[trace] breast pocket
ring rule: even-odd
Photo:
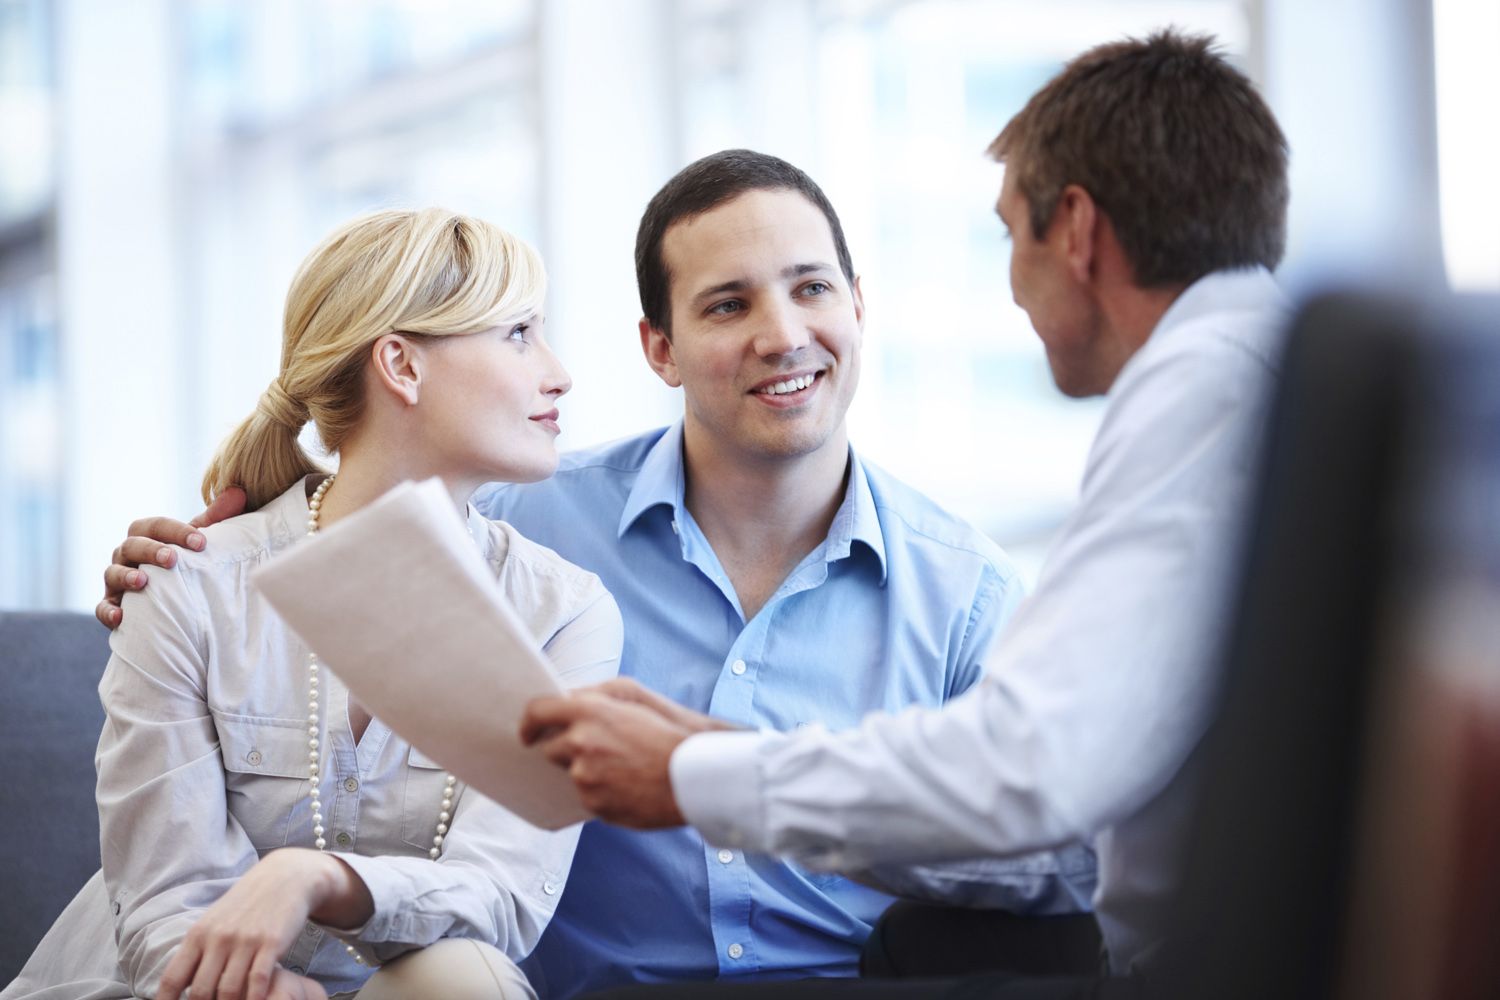
[[[405,843],[426,852],[432,848],[444,796],[447,772],[442,766],[413,747],[408,752],[402,815],[402,838]],[[463,786],[455,786],[454,808],[457,804],[456,791]]]
[[[245,830],[252,844],[261,851],[283,846],[287,843],[292,814],[308,792],[309,746],[305,728],[285,721],[226,716],[216,713],[214,719],[219,736],[229,811]]]

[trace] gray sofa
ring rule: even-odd
[[[0,761],[5,773],[0,785],[0,986],[11,981],[60,911],[100,865],[93,756],[104,717],[96,689],[109,655],[107,631],[91,616],[73,613],[0,612]]]

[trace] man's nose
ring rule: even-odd
[[[755,349],[759,356],[772,356],[790,354],[807,347],[811,341],[810,331],[790,305],[781,305],[762,310],[755,338]]]

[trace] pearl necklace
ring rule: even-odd
[[[320,790],[321,768],[320,758],[321,732],[319,708],[320,665],[316,653],[308,652],[308,678],[309,792],[315,847],[320,851],[326,851]],[[452,816],[457,780],[455,775],[447,773],[436,830],[428,856],[435,861],[440,855]],[[310,537],[318,533],[321,505],[336,476],[331,474],[318,485],[310,500],[306,533]],[[345,944],[346,951],[359,965],[367,964],[352,945]]]

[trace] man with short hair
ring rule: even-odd
[[[550,481],[481,489],[475,505],[600,576],[620,606],[626,633],[620,671],[674,701],[745,727],[850,729],[871,712],[940,705],[976,683],[989,648],[1022,594],[1012,565],[985,536],[859,457],[849,446],[845,415],[858,381],[864,306],[841,226],[827,198],[804,172],[775,157],[732,149],[699,160],[672,178],[650,202],[638,231],[636,262],[644,316],[638,327],[646,359],[666,384],[684,389],[684,418],[672,427],[566,455]],[[596,823],[585,827],[557,912],[525,969],[542,996],[562,996],[623,982],[853,976],[863,940],[891,897],[835,875],[705,842],[691,829],[640,834]],[[1048,947],[1014,956],[1036,971],[1069,971],[1097,956],[1097,930],[1086,911],[1094,880],[1093,854],[1077,844],[1015,860],[994,878],[997,907],[1039,917]],[[124,558],[155,560],[156,544],[133,538],[122,549]],[[159,523],[141,524],[168,541],[186,540],[188,527]]]
[[[569,700],[540,699],[529,709],[522,733],[570,771],[584,804],[606,819],[640,828],[692,823],[713,845],[792,858],[814,870],[866,871],[884,884],[921,892],[942,884],[957,859],[1002,859],[1082,838],[1094,840],[1101,860],[1096,909],[1116,977],[1148,970],[1164,942],[1190,788],[1190,756],[1204,733],[1216,684],[1213,648],[1227,614],[1227,585],[1276,364],[1285,303],[1269,273],[1283,254],[1287,197],[1285,139],[1254,87],[1201,39],[1167,32],[1093,49],[1074,60],[1004,128],[990,152],[1007,166],[996,210],[1013,238],[1010,283],[1040,335],[1057,385],[1070,396],[1109,393],[1109,404],[1088,461],[1078,508],[1064,526],[1034,593],[992,651],[981,684],[946,707],[872,717],[848,733],[731,731],[619,682]],[[877,984],[793,987],[784,997],[869,992],[877,996],[1095,997],[1094,980],[1015,983],[1004,977],[956,986]]]

